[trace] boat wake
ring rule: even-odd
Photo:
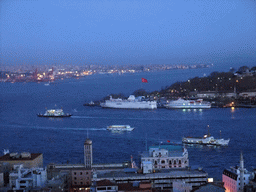
[[[129,118],[119,117],[121,118],[115,117],[98,117],[82,116],[71,116],[71,118],[84,119],[116,119],[120,120],[118,119],[124,120],[122,119],[131,120],[139,120],[154,121],[170,121],[169,117],[168,119],[154,118],[149,118],[151,119],[145,118]]]
[[[41,129],[56,130],[65,130],[80,131],[107,131],[107,129],[105,128],[79,128],[73,127],[75,128],[67,127],[47,127],[35,126],[19,125],[2,125],[5,127],[13,127],[18,128],[33,129]]]

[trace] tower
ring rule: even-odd
[[[91,140],[87,138],[84,144],[84,161],[85,167],[90,169],[91,168],[93,159],[92,158],[92,142]]]
[[[244,171],[245,173],[244,164],[243,155],[241,151],[240,158],[240,166],[239,171],[240,169],[240,191],[243,191],[244,185]]]

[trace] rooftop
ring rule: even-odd
[[[213,192],[211,191],[218,192],[225,192],[225,188],[223,186],[217,185],[213,183],[208,183],[208,184],[201,186],[197,189],[192,190],[192,191],[201,192]]]
[[[43,154],[41,153],[31,153],[30,156],[26,157],[22,157],[21,155],[13,157],[10,156],[10,154],[7,154],[0,157],[0,161],[24,161],[33,160],[37,158],[41,155]]]
[[[158,170],[157,172],[148,174],[142,174],[129,172],[125,172],[125,170],[123,169],[114,170],[108,171],[106,170],[102,171],[98,170],[96,171],[97,177],[97,179],[116,178],[123,178],[132,177],[135,179],[144,178],[142,177],[150,178],[169,177],[175,177],[173,178],[182,177],[188,177],[192,176],[194,177],[196,176],[201,177],[205,177],[208,175],[205,171],[201,170],[191,170],[187,168],[183,168],[185,169],[178,169],[174,170],[166,169]]]
[[[110,182],[112,181],[110,181],[106,179],[99,181],[97,181],[97,186],[114,186],[117,184]]]
[[[118,185],[118,190],[133,191],[149,191],[150,188],[151,190],[151,184],[149,183],[144,183],[149,185],[149,187],[145,188],[140,187],[138,182],[138,186],[134,186],[134,184],[132,183],[121,183],[119,184]]]
[[[179,145],[158,145],[154,146],[150,146],[149,149],[149,150],[155,148],[161,149],[165,149],[169,151],[178,151],[183,150],[183,146]]]
[[[168,157],[179,157],[183,156],[183,146],[177,145],[161,145],[157,146],[151,146],[149,147],[149,151],[145,151],[140,155],[143,157],[152,157],[153,154],[151,153],[155,150],[157,152],[161,152],[161,150],[168,150]]]

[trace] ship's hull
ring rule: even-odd
[[[112,131],[132,131],[135,129],[133,128],[107,128],[107,130]]]
[[[228,146],[230,139],[225,140],[223,139],[211,139],[195,138],[189,138],[191,137],[187,138],[186,137],[182,139],[182,143],[187,144],[191,144],[206,145],[224,146]]]
[[[104,108],[108,108],[125,109],[157,109],[157,103],[153,101],[149,101],[135,102],[108,102],[106,101],[105,103],[101,103],[100,106]]]
[[[129,125],[110,125],[112,126],[108,126],[107,129],[107,130],[112,131],[131,131],[135,129]]]
[[[172,105],[168,104],[170,105],[166,105],[166,108],[175,109],[210,109],[211,107],[211,105]]]
[[[202,99],[194,100],[185,100],[180,98],[180,99],[173,101],[172,101],[166,105],[166,108],[177,109],[207,109],[211,108],[211,103],[203,101]]]
[[[71,114],[61,115],[57,116],[59,115],[47,115],[41,114],[37,114],[38,117],[44,117],[53,118],[57,118],[70,117],[73,115]]]

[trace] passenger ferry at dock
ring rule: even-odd
[[[110,125],[112,126],[108,126],[107,129],[107,130],[114,131],[130,131],[134,130],[134,127],[132,127],[129,125]]]
[[[135,96],[134,95],[130,95],[128,99],[123,99],[119,98],[117,99],[113,99],[111,95],[109,100],[105,100],[105,102],[101,103],[100,104],[101,107],[105,108],[109,108],[126,109],[157,109],[157,102],[155,101],[151,101],[145,100],[145,97],[141,96],[142,97],[135,98]]]
[[[209,102],[203,101],[203,99],[191,100],[185,100],[180,98],[177,100],[171,101],[167,104],[165,106],[167,107],[165,108],[182,109],[207,109],[211,108],[211,103]]]

